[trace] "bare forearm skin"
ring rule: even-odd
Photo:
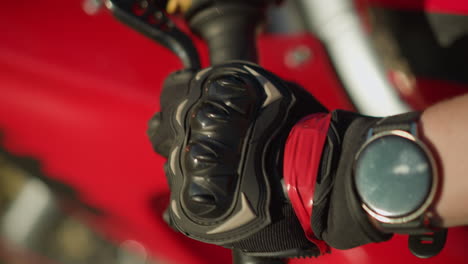
[[[442,102],[430,107],[422,113],[420,124],[420,129],[424,139],[432,148],[439,160],[439,171],[441,182],[440,191],[435,204],[435,211],[440,219],[440,225],[444,227],[451,227],[455,226],[468,225],[468,94],[461,96]]]

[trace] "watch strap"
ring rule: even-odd
[[[434,256],[438,254],[444,248],[448,231],[446,229],[442,229],[434,232],[416,235],[410,235],[408,239],[408,246],[412,254],[420,258],[429,258]]]
[[[411,133],[415,133],[416,123],[419,119],[421,114],[420,112],[410,112],[406,113],[397,115],[384,118],[376,122],[376,123],[372,129],[372,134],[376,134],[381,132],[395,130],[401,130],[406,131]]]

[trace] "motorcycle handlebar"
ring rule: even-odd
[[[188,19],[191,29],[205,40],[209,48],[210,60],[212,65],[223,63],[230,60],[240,60],[254,62],[258,61],[256,41],[256,34],[258,25],[263,21],[263,9],[257,6],[238,2],[233,3],[221,3],[205,8],[193,15]]]

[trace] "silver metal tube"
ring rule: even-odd
[[[352,0],[297,0],[301,6],[301,10],[306,13],[305,16],[307,26],[311,30],[322,40],[328,51],[329,55],[340,78],[347,92],[358,111],[366,115],[379,116],[384,116],[397,114],[409,111],[410,107],[404,102],[400,98],[396,90],[390,83],[381,64],[369,38],[364,30]]]

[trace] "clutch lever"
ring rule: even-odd
[[[167,14],[165,5],[167,1],[149,0],[106,0],[105,5],[113,14],[117,19],[143,34],[159,43],[173,52],[182,62],[185,68],[199,69],[201,67],[198,52],[189,36],[180,30],[170,19]]]

